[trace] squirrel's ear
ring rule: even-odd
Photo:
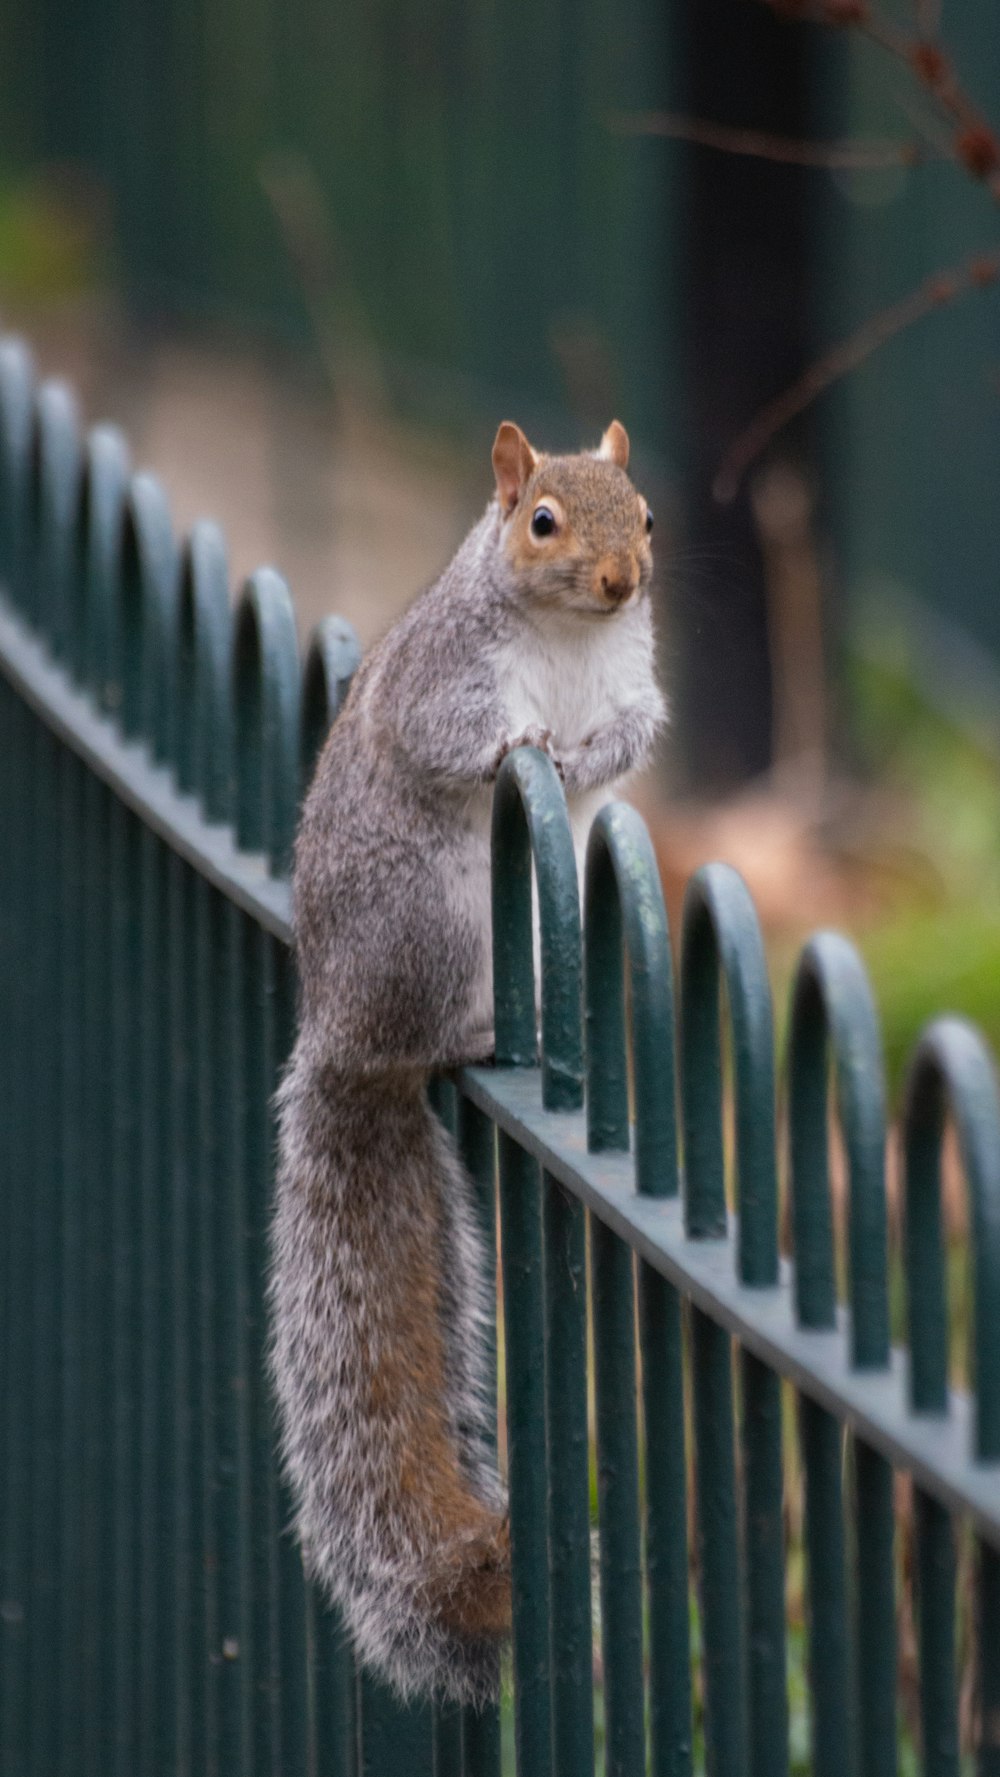
[[[619,421],[613,420],[604,433],[597,455],[602,459],[611,461],[624,470],[627,469],[630,449],[628,434]]]
[[[538,461],[538,456],[519,427],[511,422],[504,422],[499,427],[493,447],[492,458],[500,504],[504,513],[509,513],[515,506]]]

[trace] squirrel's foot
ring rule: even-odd
[[[529,725],[521,734],[508,740],[501,745],[496,760],[496,768],[498,772],[505,756],[521,747],[532,747],[545,753],[551,760],[561,780],[564,776],[562,762],[555,750],[553,731],[538,725]]]

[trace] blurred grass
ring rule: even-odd
[[[106,272],[102,196],[98,189],[78,173],[58,166],[31,170],[30,174],[16,173],[0,165],[0,303],[20,308],[80,295],[94,287]]]
[[[1000,1048],[1000,703],[996,731],[981,731],[973,724],[945,714],[920,688],[904,643],[875,659],[856,656],[850,666],[855,738],[889,805],[897,804],[912,847],[925,860],[929,871],[911,897],[900,896],[884,915],[857,933],[881,1014],[890,1089],[897,1098],[907,1057],[924,1022],[946,1010],[962,1014],[977,1023],[995,1047]]]

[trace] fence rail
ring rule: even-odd
[[[977,1034],[955,1019],[933,1024],[916,1047],[904,1111],[906,1238],[890,1255],[884,1171],[886,1117],[876,1016],[862,967],[847,941],[823,932],[805,947],[794,981],[787,1076],[789,1260],[779,1254],[779,1157],[771,996],[760,930],[745,885],[723,864],[699,871],[686,896],[676,1021],[671,948],[651,841],[634,810],[611,803],[594,822],[581,910],[563,792],[548,760],[525,750],[505,762],[494,799],[494,888],[497,1066],[465,1070],[434,1089],[475,1181],[488,1238],[499,1232],[503,1314],[500,1372],[514,1559],[513,1715],[403,1708],[355,1669],[334,1621],[308,1588],[288,1534],[264,1374],[264,1264],[273,1135],[269,1105],[294,1018],[286,864],[301,786],[358,659],[351,632],[331,618],[300,661],[288,589],[271,569],[252,576],[231,613],[224,538],[205,523],[178,545],[163,494],[108,426],[82,434],[68,393],[35,377],[23,346],[0,342],[0,1403],[0,1767],[13,1777],[181,1774],[536,1777],[830,1774],[881,1777],[909,1768],[913,1740],[928,1777],[1000,1773],[1000,1107],[992,1062]],[[957,1390],[940,1204],[942,1136],[953,1121],[970,1204],[969,1388]],[[828,1158],[830,1110],[841,1131],[850,1211],[841,1261]],[[541,910],[541,1043],[537,1046],[531,928],[532,862]],[[804,1599],[808,1751],[799,1734],[797,1593]],[[892,1266],[905,1282],[907,1346],[890,1344]],[[723,1050],[732,1050],[733,1164],[726,1166]],[[600,1554],[595,1658],[591,1520]]]

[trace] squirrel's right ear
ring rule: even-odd
[[[519,427],[511,422],[504,422],[499,426],[492,452],[492,461],[496,479],[498,497],[504,514],[512,511],[538,462],[538,456]]]

